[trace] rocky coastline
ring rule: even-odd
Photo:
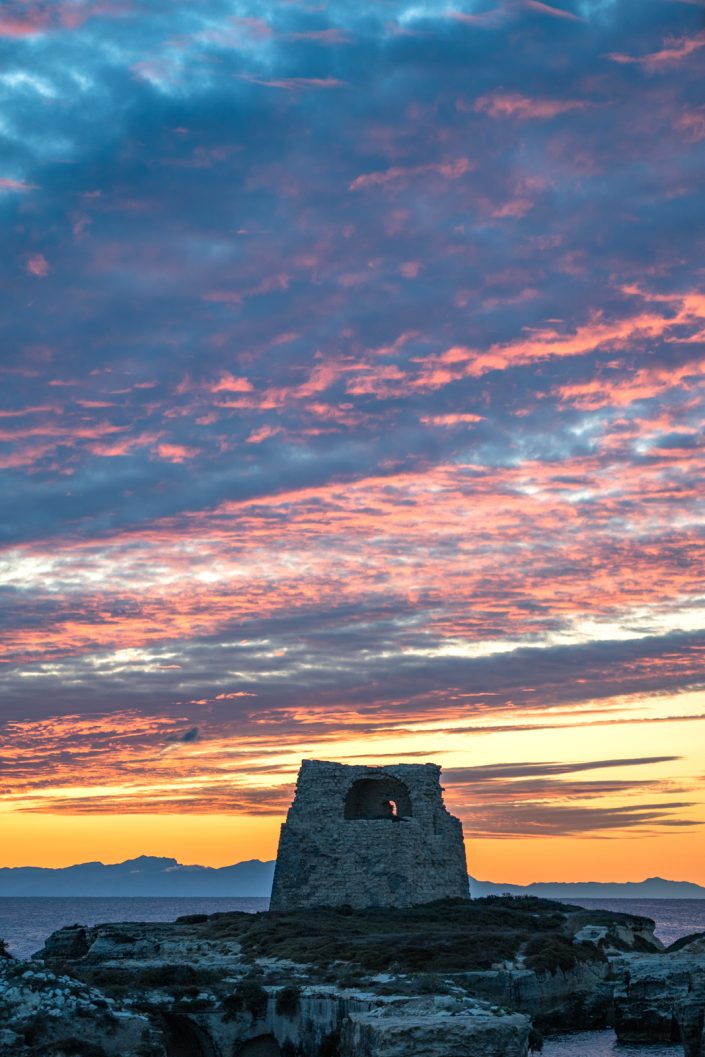
[[[451,901],[403,910],[336,910],[198,915],[167,923],[129,923],[68,927],[55,932],[30,962],[0,956],[0,1054],[15,1057],[275,1057],[520,1057],[540,1050],[542,1037],[552,1033],[613,1027],[620,1041],[634,1043],[681,1042],[685,1057],[705,1057],[705,934],[686,938],[664,950],[649,919],[529,898],[491,897],[470,902]]]

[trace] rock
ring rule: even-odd
[[[82,1054],[86,1057],[122,1057],[150,1052],[152,1057],[165,1057],[159,1034],[153,1030],[147,1017],[133,1010],[125,1011],[119,1021],[102,1010],[89,1011],[80,999],[84,988],[79,982],[66,977],[58,977],[49,972],[34,972],[23,962],[3,960],[0,966],[0,1051],[4,1057],[27,1057],[40,1052],[48,1057],[59,1057],[65,1053]]]
[[[621,913],[593,911],[533,898],[494,897],[401,908],[332,908],[253,915],[226,913],[168,923],[122,923],[87,927],[79,943],[74,928],[52,936],[44,951],[49,967],[19,965],[11,982],[13,1004],[35,991],[44,993],[45,1020],[58,1031],[62,1019],[46,1016],[47,1009],[64,1010],[69,1020],[82,1013],[97,1043],[117,1025],[127,1028],[146,1013],[154,1046],[179,1050],[178,1038],[190,1040],[188,1052],[237,1054],[248,1041],[266,1051],[314,1057],[322,1052],[339,1052],[342,1057],[464,1057],[524,1057],[532,1018],[540,1032],[602,1028],[614,1022],[621,1041],[670,1042],[683,1037],[686,1057],[703,1057],[700,998],[705,994],[705,956],[701,937],[692,937],[668,951],[659,950],[651,920]],[[287,987],[297,998],[277,1013],[277,997]],[[48,957],[58,951],[85,952],[59,959]]]
[[[577,965],[572,970],[541,973],[521,969],[465,974],[463,980],[468,989],[476,996],[529,1015],[543,1033],[554,1031],[601,1029],[610,1023],[613,1006],[613,983],[608,979],[610,970],[606,961]]]
[[[705,1057],[705,993],[698,995],[692,995],[679,1001],[675,1008],[675,1016],[684,1050],[684,1057]]]
[[[674,951],[656,955],[631,954],[615,961],[613,969],[616,980],[614,995],[615,1005],[615,1030],[620,1042],[640,1043],[673,1042],[680,1041],[681,1032],[678,1021],[678,1010],[685,1010],[693,1003],[705,998],[705,959],[698,944],[682,946]]]
[[[530,1026],[529,1017],[469,1006],[455,1012],[439,1009],[431,999],[425,1003],[415,1002],[401,1007],[396,1004],[391,1008],[381,1007],[350,1015],[341,1027],[340,1057],[448,1057],[449,1053],[456,1057],[527,1057]]]
[[[46,958],[59,960],[80,958],[88,952],[88,943],[86,935],[86,929],[81,926],[75,925],[60,929],[52,934],[46,942],[43,953]]]

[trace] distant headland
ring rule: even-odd
[[[29,866],[0,868],[0,897],[16,896],[129,897],[269,897],[274,871],[274,861],[249,860],[218,868],[181,864],[175,858],[141,856],[121,863],[109,864],[91,862],[55,869]],[[478,880],[469,876],[470,895],[474,897],[503,894],[536,896],[561,900],[598,899],[705,899],[705,887],[691,882],[671,880],[655,877],[637,882],[616,883],[606,882],[537,882],[527,886]]]

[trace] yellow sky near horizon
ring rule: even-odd
[[[171,745],[161,752],[140,750],[122,769],[103,761],[93,769],[84,760],[81,774],[70,765],[51,781],[15,787],[0,807],[1,865],[65,866],[84,861],[115,862],[145,854],[176,857],[181,863],[220,866],[251,858],[273,859],[280,829],[301,757],[384,764],[394,760],[441,763],[447,807],[464,820],[470,874],[478,878],[513,883],[555,880],[638,880],[655,875],[705,884],[703,777],[705,773],[704,695],[694,692],[550,710],[526,707],[479,712],[445,721],[434,715],[412,722],[389,723],[381,730],[345,736],[338,727],[303,740],[287,739],[276,745],[257,734],[237,742],[207,735],[191,744]]]

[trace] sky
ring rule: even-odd
[[[8,0],[0,13],[0,489],[0,865],[58,865],[152,854],[212,865],[273,856],[300,760],[440,762],[447,806],[463,820],[471,874],[500,881],[640,879],[655,874],[705,883],[705,253],[705,8],[696,0]]]

